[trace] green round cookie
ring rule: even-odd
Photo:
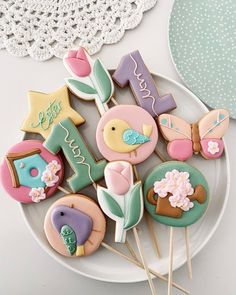
[[[147,210],[154,219],[159,222],[163,224],[175,227],[185,227],[190,225],[196,222],[203,215],[207,208],[209,200],[209,188],[207,182],[205,178],[200,171],[193,167],[183,162],[174,161],[170,161],[161,164],[154,168],[152,172],[149,174],[144,183],[144,194],[145,206]],[[171,172],[176,169],[178,172],[189,172],[189,177],[186,181],[190,183],[194,191],[192,195],[186,195],[185,197],[189,198],[192,203],[193,207],[186,211],[183,210],[183,207],[172,207],[175,205],[169,201],[169,197],[173,195],[169,191],[169,195],[165,197],[160,197],[153,191],[155,182],[163,180],[166,176],[166,172]],[[172,193],[176,192],[177,196],[179,191],[179,185],[176,179],[177,186],[175,184],[176,190],[171,188]],[[169,178],[165,183],[170,183]]]

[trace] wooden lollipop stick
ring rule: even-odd
[[[119,104],[118,103],[114,97],[112,97],[111,100],[115,106]]]
[[[140,240],[139,237],[136,227],[134,227],[133,230],[134,235],[139,252],[141,259],[143,265],[147,276],[148,280],[152,295],[158,294],[156,292],[156,290],[150,274],[146,261],[144,256],[143,251],[142,245]]]
[[[162,162],[166,162],[167,161],[160,151],[156,148],[154,151],[154,152],[159,158]]]
[[[168,279],[168,295],[172,295],[172,277],[173,261],[173,231],[174,231],[173,227],[170,227],[170,232],[169,249],[169,267],[168,274],[169,272]]]
[[[126,239],[125,244],[127,248],[132,256],[136,261],[140,261],[139,260],[134,250],[129,242],[127,238]]]
[[[191,280],[192,278],[192,269],[191,258],[190,254],[189,239],[189,234],[188,227],[185,227],[185,236],[186,252],[187,259],[188,275]]]
[[[160,250],[157,238],[156,233],[153,226],[153,222],[152,219],[147,211],[145,211],[145,216],[148,228],[150,234],[154,249],[156,250],[156,254],[159,259],[161,257]]]
[[[60,186],[58,186],[58,189],[64,193],[66,194],[70,194],[72,192],[70,192],[66,189]]]
[[[148,229],[148,230],[151,237],[152,242],[156,253],[157,253],[158,258],[162,257],[161,256],[160,251],[160,247],[159,247],[155,232],[153,225],[153,221],[147,212],[146,213],[145,215]],[[139,174],[135,165],[133,165],[134,174],[137,180],[140,180],[140,178]]]
[[[143,269],[144,269],[144,267],[142,263],[138,261],[136,261],[132,258],[131,258],[125,254],[109,245],[104,242],[102,242],[101,245],[108,250],[115,254],[120,256],[121,257]],[[166,282],[168,282],[168,279],[164,276],[160,274],[154,270],[149,268],[150,273],[156,277]],[[179,290],[186,294],[190,294],[190,292],[178,284],[174,282],[172,282],[173,287],[174,287]]]

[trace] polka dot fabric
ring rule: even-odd
[[[236,0],[176,0],[172,10],[169,27],[169,39],[171,52],[174,63],[181,77],[188,87],[204,102],[213,108],[227,108],[230,112],[232,118],[236,119]]]

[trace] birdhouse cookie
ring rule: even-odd
[[[34,202],[37,203],[49,197],[54,193],[61,182],[64,174],[64,170],[62,161],[60,157],[52,154],[43,147],[43,142],[39,140],[25,140],[13,146],[6,154],[0,168],[0,177],[2,185],[9,195],[19,202],[28,203]]]
[[[166,162],[156,167],[147,177],[144,184],[144,192],[145,206],[147,210],[154,219],[159,222],[170,226],[179,227],[185,227],[194,223],[203,215],[207,208],[209,200],[209,190],[207,182],[202,173],[195,168],[183,162],[172,161]]]
[[[112,108],[103,115],[98,124],[96,132],[96,139],[98,148],[101,153],[107,160],[112,161],[121,160],[130,162],[132,164],[137,164],[142,162],[148,158],[152,153],[156,146],[158,138],[158,133],[155,121],[150,114],[140,107],[132,105],[120,105]]]
[[[62,255],[69,257],[75,257],[88,256],[97,250],[103,240],[105,234],[106,224],[105,217],[97,204],[89,198],[83,195],[76,194],[72,194],[61,198],[54,203],[49,209],[46,215],[44,223],[44,230],[49,243],[56,251]]]

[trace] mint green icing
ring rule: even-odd
[[[76,235],[72,228],[71,227],[67,225],[63,225],[60,232],[60,236],[61,236],[66,247],[68,251],[68,252],[71,256],[75,254],[76,250],[76,241],[77,243]]]
[[[47,186],[44,183],[41,179],[43,173],[46,169],[47,163],[39,154],[35,154],[21,159],[14,160],[14,165],[16,170],[20,185],[32,188],[43,187]],[[35,169],[39,172],[38,173],[35,177],[31,175],[31,169]]]
[[[206,210],[208,206],[209,200],[209,188],[206,179],[200,171],[184,162],[170,161],[171,162],[166,162],[159,165],[154,168],[152,172],[148,175],[144,183],[144,196],[145,206],[147,210],[154,219],[159,222],[163,224],[175,227],[185,227],[190,225],[194,223],[200,219]],[[151,204],[147,200],[147,193],[150,188],[154,185],[155,181],[159,181],[165,177],[166,172],[174,170],[175,169],[179,171],[188,172],[190,176],[189,178],[192,186],[194,189],[199,183],[205,188],[207,197],[205,202],[203,204],[199,204],[197,201],[193,201],[194,207],[188,211],[184,212],[180,218],[176,218],[158,215],[156,213],[156,206]]]
[[[111,94],[112,89],[111,84],[112,83],[108,75],[99,59],[97,59],[94,64],[93,71],[97,83],[102,94],[101,101],[104,103],[108,101],[112,93]]]
[[[69,79],[68,82],[77,89],[82,92],[86,94],[97,94],[97,93],[96,89],[95,89],[88,85],[84,83],[77,80],[71,79]]]
[[[143,199],[142,198],[142,189],[141,182],[139,182],[135,184],[130,193],[130,195],[126,196],[127,207],[126,208],[127,214],[127,219],[125,222],[124,229],[128,230],[129,229],[136,225],[140,219],[143,213],[142,206]]]
[[[65,156],[74,172],[74,175],[67,180],[73,192],[77,192],[89,185],[97,181],[103,177],[104,173],[104,169],[107,162],[103,160],[97,162],[92,155],[88,149],[85,143],[78,130],[72,121],[68,118],[63,120],[56,125],[54,125],[50,134],[43,144],[45,148],[54,154],[58,153],[62,149]]]
[[[108,207],[110,212],[116,216],[122,218],[124,217],[123,211],[122,210],[118,203],[104,190],[102,190],[102,194],[103,198],[106,203],[107,207]]]

